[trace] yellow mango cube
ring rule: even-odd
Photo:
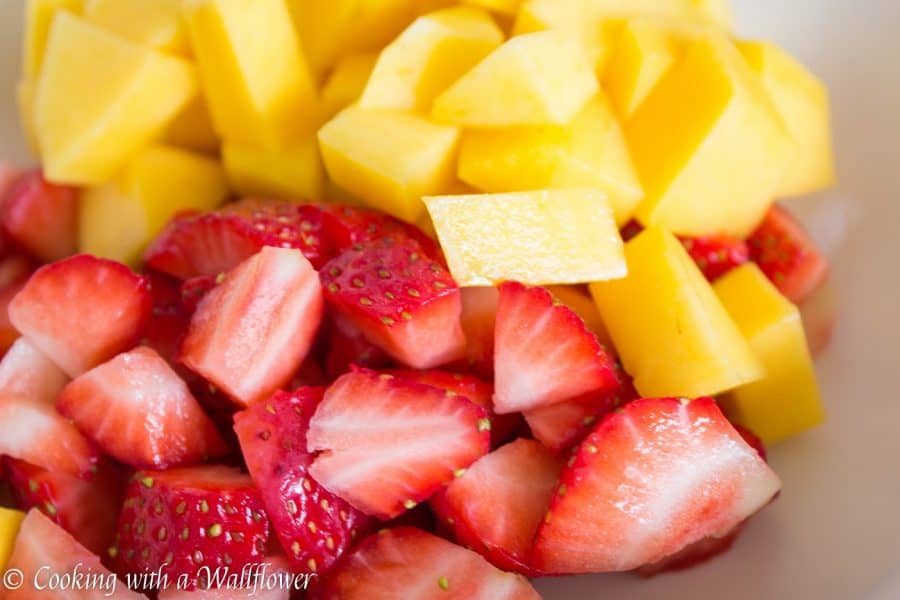
[[[43,66],[36,93],[34,113],[35,128],[47,178],[56,183],[91,185],[109,180],[135,151],[162,134],[173,118],[198,91],[193,67],[184,61],[132,43],[68,13],[57,13],[50,32]]]
[[[202,95],[196,95],[173,120],[165,136],[166,143],[192,150],[208,153],[218,152],[220,141],[214,129],[206,100]]]
[[[406,110],[427,111],[438,95],[503,42],[504,34],[486,11],[474,7],[459,6],[427,14],[418,18],[382,51],[360,99],[360,107]]]
[[[718,394],[760,379],[764,374],[763,368],[734,322],[695,263],[675,236],[659,227],[650,227],[625,245],[628,276],[622,280],[592,283],[591,292],[618,351],[625,370],[634,377],[635,387],[643,397],[684,396],[689,398]]]
[[[777,196],[795,196],[809,193],[830,187],[836,182],[832,141],[829,98],[827,88],[812,73],[777,46],[763,42],[742,42],[738,46],[751,68],[757,73],[796,145],[797,151],[776,191]]]
[[[620,278],[626,274],[622,242],[610,207],[603,193],[596,190],[544,190],[530,192],[426,197],[425,201],[453,277],[462,286],[494,285],[505,280],[514,280],[533,285],[582,283]]]
[[[424,211],[422,196],[441,192],[453,181],[460,133],[457,128],[435,124],[415,115],[398,111],[370,110],[350,106],[321,128],[318,136],[323,159],[328,175],[339,186],[370,205],[411,223],[418,222]]]
[[[34,79],[40,74],[48,36],[52,22],[57,12],[64,11],[77,15],[81,14],[84,0],[25,0],[25,12],[23,58],[22,72],[24,77]]]
[[[491,127],[523,125],[566,124],[578,113],[587,101],[598,92],[599,84],[579,42],[560,32],[548,31],[519,36],[511,39],[498,48],[458,80],[435,100],[431,115],[439,122],[471,127]]]
[[[322,88],[320,96],[320,114],[324,121],[330,120],[336,114],[348,106],[358,101],[363,92],[378,59],[378,53],[370,52],[368,53],[354,54],[343,58],[337,63]]]
[[[684,56],[677,60],[625,124],[626,137],[646,194],[635,215],[643,225],[658,224],[678,234],[691,236],[726,235],[746,237],[761,221],[794,154],[794,145],[760,83],[728,40],[717,36],[707,36],[690,43]]]
[[[5,572],[6,567],[13,550],[20,527],[22,521],[24,520],[25,514],[16,510],[0,507],[0,573]]]
[[[515,17],[523,0],[463,0],[464,4],[475,6],[485,9],[502,16],[507,17]]]
[[[268,152],[227,142],[222,147],[223,162],[232,189],[241,195],[251,196],[256,195],[266,196],[289,200],[304,200],[321,198],[323,190],[324,176],[316,136],[311,136],[289,148],[278,152]]]
[[[280,150],[313,130],[317,123],[317,104],[315,84],[283,0],[187,0],[185,13],[193,49],[215,128],[220,137],[227,141],[270,150]]]
[[[733,27],[734,17],[729,0],[692,0],[694,5],[714,24],[729,32]]]
[[[32,79],[23,79],[16,84],[16,100],[19,113],[20,125],[29,150],[35,156],[40,157],[40,152],[34,124],[34,109],[37,86],[37,82]]]
[[[624,24],[617,43],[611,54],[604,76],[604,84],[619,117],[624,120],[630,117],[638,106],[649,94],[653,88],[675,61],[675,54],[671,37],[666,31],[654,24],[636,20]]]
[[[464,134],[460,154],[458,173],[460,179],[485,192],[523,191],[543,189],[592,188],[605,192],[618,224],[622,225],[630,219],[643,193],[621,129],[604,96],[600,94],[587,103],[578,115],[567,125],[557,125],[470,130]]]
[[[716,281],[714,288],[720,300],[736,323],[765,369],[765,376],[760,380],[740,387],[730,392],[722,401],[723,408],[734,421],[749,428],[767,444],[775,443],[821,424],[825,419],[814,368],[806,340],[799,310],[779,293],[757,266],[751,263],[734,270]]]
[[[136,154],[112,181],[85,189],[81,196],[78,239],[80,251],[136,265],[146,244],[158,234],[175,214],[186,210],[209,211],[218,206],[227,196],[228,188],[224,170],[214,159],[166,145],[151,145]]]
[[[183,0],[86,0],[84,8],[84,17],[90,21],[134,42],[164,51],[185,55],[190,53],[188,38],[182,14]]]

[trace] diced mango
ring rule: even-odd
[[[520,193],[425,197],[425,201],[453,277],[462,286],[492,285],[508,279],[535,285],[580,283],[621,278],[626,274],[622,243],[610,208],[603,193],[595,190],[546,190]]]
[[[192,101],[187,104],[171,123],[165,136],[165,142],[176,146],[207,153],[213,153],[219,150],[220,141],[214,130],[206,99],[201,95],[197,95]]]
[[[40,74],[48,36],[53,19],[58,11],[64,11],[77,15],[82,13],[84,0],[26,0],[25,13],[23,64],[23,77],[35,79]]]
[[[587,103],[580,113],[568,124],[563,126],[523,127],[469,130],[464,134],[458,169],[459,178],[484,192],[524,191],[541,189],[594,188],[605,192],[618,224],[622,225],[630,219],[643,194],[620,127],[603,95],[599,94]]]
[[[20,527],[22,521],[24,520],[25,514],[16,510],[0,507],[0,573],[5,572],[6,567],[13,550]]]
[[[757,73],[796,145],[797,151],[776,191],[777,196],[796,196],[820,190],[832,186],[835,181],[835,170],[832,143],[828,90],[812,73],[777,46],[763,42],[742,42],[738,46],[751,68]]]
[[[595,303],[590,295],[582,291],[583,286],[568,286],[551,286],[547,289],[561,302],[566,305],[584,321],[586,327],[596,335],[599,341],[608,348],[613,348],[612,340]]]
[[[740,329],[765,369],[765,376],[760,380],[735,389],[722,400],[722,404],[730,418],[753,431],[767,444],[775,443],[823,423],[825,416],[816,380],[816,376],[798,309],[779,293],[757,266],[751,263],[734,270],[716,281],[714,288],[719,298]]]
[[[507,17],[515,17],[523,0],[463,0],[464,4],[480,7],[500,15]]]
[[[625,119],[631,116],[637,107],[649,94],[675,60],[671,37],[662,28],[647,22],[635,20],[628,22],[623,26],[620,36],[610,57],[604,76],[604,83],[614,107],[620,118]]]
[[[459,129],[435,124],[415,115],[396,111],[372,110],[350,107],[338,115],[321,129],[318,135],[324,164],[331,179],[339,186],[373,206],[409,222],[416,223],[424,211],[422,196],[441,192],[453,180],[459,140]]]
[[[720,235],[724,234],[745,237],[756,227],[771,204],[773,196],[794,153],[794,145],[760,83],[728,40],[714,36],[706,36],[690,43],[685,55],[673,65],[625,124],[626,137],[646,194],[635,215],[643,225],[658,224],[678,234],[692,236]]]
[[[287,149],[276,152],[267,152],[227,142],[223,145],[222,151],[223,161],[232,189],[242,195],[262,195],[288,200],[318,199],[322,196],[324,176],[316,136],[311,136]]]
[[[53,182],[71,184],[96,184],[110,179],[133,153],[162,133],[174,117],[198,91],[194,71],[189,63],[132,43],[68,13],[62,12],[57,14],[51,29],[35,101],[35,128],[47,178]]]
[[[227,141],[272,150],[284,148],[314,129],[317,123],[317,106],[315,85],[285,4],[283,0],[188,0],[185,13],[193,49],[215,128],[220,137]]]
[[[79,250],[85,252],[135,265],[145,245],[158,234],[175,214],[187,210],[208,211],[219,205],[227,197],[228,189],[224,171],[216,160],[169,146],[151,145],[135,155],[111,182],[85,189],[81,196],[79,226]]]
[[[474,7],[459,6],[427,14],[417,19],[382,51],[360,99],[360,107],[367,108],[427,111],[438,95],[503,42],[504,34],[486,11]]]
[[[164,51],[185,55],[190,53],[187,33],[182,14],[183,0],[86,0],[84,8],[84,17],[90,21],[134,42]]]
[[[490,127],[522,125],[566,124],[581,110],[586,102],[598,92],[599,84],[578,41],[560,32],[548,31],[524,35],[510,39],[458,80],[435,100],[432,114],[436,121],[471,127]]]
[[[324,121],[329,120],[339,112],[359,99],[363,92],[378,59],[378,53],[371,52],[351,55],[342,59],[337,63],[322,89],[320,97],[320,114]]]
[[[636,389],[645,397],[681,396],[690,397],[714,395],[760,379],[765,371],[737,327],[690,256],[675,236],[659,227],[650,227],[625,245],[628,275],[625,279],[591,284],[591,292],[618,351],[626,371],[633,376]]]
[[[40,153],[39,147],[34,125],[34,110],[37,87],[37,82],[32,79],[23,79],[18,82],[16,88],[16,99],[19,112],[20,124],[25,140],[30,151],[34,156],[39,157]]]

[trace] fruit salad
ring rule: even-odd
[[[16,94],[35,165],[0,165],[0,571],[23,574],[0,584],[0,598],[313,598],[323,600],[534,599],[536,578],[626,571],[647,577],[696,565],[726,551],[787,485],[767,463],[766,448],[821,424],[825,418],[812,357],[826,346],[836,316],[827,295],[828,263],[791,211],[791,199],[834,184],[827,92],[817,78],[778,46],[736,36],[725,0],[25,0],[23,67]]]

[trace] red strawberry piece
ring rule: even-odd
[[[461,289],[462,306],[461,323],[466,340],[466,360],[469,366],[475,373],[492,380],[494,376],[494,344],[496,315],[499,296],[498,288],[492,287],[473,287]]]
[[[736,424],[731,424],[748,445],[755,450],[764,461],[767,461],[767,452],[762,441],[755,433],[744,427]]]
[[[311,349],[322,318],[323,308],[322,292],[318,276],[307,259],[298,250],[267,247],[228,273],[220,284],[208,293],[195,312],[182,348],[181,359],[185,365],[208,380],[242,406],[248,406],[265,399],[288,383]]]
[[[581,573],[629,570],[658,561],[708,537],[722,537],[769,502],[782,486],[778,477],[732,427],[711,398],[694,399],[637,399],[604,419],[584,441],[565,468],[544,522],[538,530],[534,555],[535,566],[542,571],[558,573]]]
[[[367,370],[358,370],[341,377],[328,389],[309,425],[308,448],[311,452],[320,452],[310,468],[310,474],[325,487],[365,513],[389,520],[425,500],[453,478],[456,471],[465,468],[488,451],[490,422],[487,411],[464,398],[424,385]]]
[[[75,253],[76,249],[78,207],[78,190],[73,187],[54,184],[47,181],[39,169],[22,175],[5,194],[0,212],[0,220],[6,233],[20,246],[42,261],[53,262]]]
[[[478,554],[418,529],[403,527],[398,529],[383,530],[368,537],[323,585],[318,597],[322,600],[432,600],[440,598],[459,600],[539,600],[540,596],[524,577],[498,570]]]
[[[224,279],[224,274],[214,275],[205,275],[194,277],[183,282],[180,289],[181,295],[181,302],[184,309],[188,314],[193,314],[199,304],[209,291],[210,291]]]
[[[36,508],[70,533],[82,544],[92,552],[100,554],[106,551],[114,537],[117,516],[121,506],[125,480],[122,471],[110,461],[101,461],[88,480],[60,472],[49,471],[22,461],[6,457],[4,462],[17,507],[25,511]]]
[[[279,541],[296,571],[326,574],[366,529],[369,519],[346,502],[321,486],[308,472],[313,459],[306,449],[309,422],[324,393],[324,389],[307,387],[291,393],[279,392],[269,399],[237,414],[235,418],[235,426],[248,469],[261,494],[262,500]]]
[[[517,282],[501,283],[495,330],[495,391],[494,406],[497,413],[502,414],[535,409],[588,394],[614,391],[618,385],[614,358],[599,342],[594,334],[588,330],[581,319],[568,307],[556,301],[546,289],[538,287],[527,287]]]
[[[71,535],[38,510],[31,510],[22,522],[12,555],[7,566],[10,570],[15,569],[22,573],[22,587],[15,589],[4,589],[2,594],[3,600],[34,600],[38,598],[60,598],[84,600],[100,600],[104,598],[123,600],[146,599],[143,595],[129,590],[123,581],[116,581],[115,575],[105,568],[98,557],[82,545]],[[77,573],[89,576],[96,585],[84,590],[69,590],[65,593],[47,591],[50,574],[60,575]]]
[[[834,288],[826,281],[801,302],[798,306],[803,324],[810,352],[814,357],[819,355],[828,347],[832,340],[837,323],[839,308],[837,296]]]
[[[120,574],[162,571],[172,586],[183,576],[189,585],[180,588],[204,587],[204,566],[211,571],[227,567],[238,574],[247,564],[258,564],[263,560],[269,535],[269,526],[258,491],[254,488],[250,477],[227,467],[212,466],[172,470],[163,472],[143,471],[136,473],[128,487],[118,526],[116,543],[109,552]]]
[[[131,347],[138,341],[151,314],[152,304],[148,279],[137,275],[120,263],[85,255],[79,255],[39,268],[9,305],[10,320],[18,330],[71,377],[75,377]]]
[[[427,256],[436,260],[442,260],[440,250],[435,241],[414,225],[404,222],[384,213],[374,210],[344,205],[326,204],[320,206],[323,216],[324,231],[335,251],[339,253],[351,247],[389,238],[398,241],[407,238],[415,240]]]
[[[629,220],[620,230],[620,234],[624,242],[628,242],[642,232],[644,228],[640,223],[635,220]]]
[[[352,365],[366,368],[377,369],[390,365],[393,361],[381,348],[369,342],[361,331],[345,319],[338,316],[332,318],[326,333],[326,341],[325,372],[330,378],[335,378],[349,371]]]
[[[21,254],[12,254],[0,259],[0,288],[5,288],[14,285],[27,279],[34,270],[35,266],[31,259]]]
[[[661,573],[685,570],[704,563],[730,550],[733,545],[745,527],[746,520],[722,537],[709,537],[693,543],[680,551],[657,562],[640,567],[636,572],[643,577],[651,577]]]
[[[749,261],[749,249],[747,243],[743,240],[727,236],[712,236],[708,237],[692,238],[684,237],[680,240],[695,262],[709,281],[714,281],[731,270]]]
[[[531,553],[533,540],[538,527],[546,514],[549,502],[558,482],[563,462],[537,441],[519,439],[496,450],[477,461],[442,491],[443,498],[435,507],[441,519],[455,531],[460,542],[478,551],[497,567],[530,575],[538,574],[527,566]]]
[[[8,350],[20,335],[9,320],[8,307],[13,298],[24,286],[34,267],[30,259],[16,254],[0,259],[0,358]]]
[[[174,585],[159,593],[158,600],[245,600],[249,598],[256,600],[290,600],[292,590],[303,590],[313,578],[305,573],[293,573],[287,560],[281,556],[269,556],[240,575],[231,571],[231,575],[244,576],[238,582],[239,587],[224,577],[219,580],[220,585],[216,587],[216,581],[210,582],[210,589],[180,590]]]
[[[405,239],[396,242],[380,241],[360,248],[349,249],[323,267],[321,274],[326,299],[338,314],[360,329],[368,340],[405,365],[421,369],[432,368],[459,358],[464,351],[465,341],[460,324],[461,301],[459,289],[447,270],[439,263],[427,257],[417,242]]]
[[[791,301],[799,304],[826,280],[828,272],[828,263],[801,225],[783,208],[774,204],[763,221],[748,239],[751,258],[782,293]]]

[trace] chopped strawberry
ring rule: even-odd
[[[466,340],[466,359],[469,368],[483,377],[493,380],[494,374],[494,350],[495,324],[499,293],[496,287],[473,287],[461,289],[462,308],[461,317],[461,324]]]
[[[296,571],[320,574],[327,573],[368,526],[368,518],[339,497],[322,487],[308,472],[313,459],[306,449],[309,422],[324,393],[323,388],[302,388],[292,393],[278,392],[268,400],[236,414],[234,422],[248,469],[258,488],[276,534]]]
[[[325,204],[320,206],[323,216],[324,231],[335,251],[339,253],[351,247],[390,238],[396,241],[406,238],[414,239],[430,259],[441,260],[442,255],[435,241],[414,225],[404,222],[384,213],[374,210],[343,205]]]
[[[9,318],[8,307],[12,300],[24,286],[34,268],[31,260],[23,256],[14,254],[0,259],[0,358],[6,353],[19,336],[19,332],[14,328]]]
[[[516,282],[504,282],[500,287],[495,336],[495,411],[500,414],[536,409],[591,393],[613,392],[618,385],[614,358],[585,326],[583,321],[568,307],[557,302],[547,290],[539,287],[528,287]]]
[[[746,520],[723,536],[705,538],[694,543],[677,552],[654,563],[640,567],[636,572],[643,577],[652,577],[661,573],[685,570],[706,562],[730,550],[733,545],[745,527]]]
[[[460,324],[461,301],[459,288],[445,268],[439,263],[427,258],[418,243],[409,238],[394,242],[383,240],[363,247],[349,249],[323,267],[321,274],[326,299],[338,314],[360,329],[368,340],[405,365],[421,369],[432,368],[463,356],[465,341]]]
[[[49,471],[22,461],[6,457],[5,464],[8,478],[17,507],[25,511],[36,508],[70,533],[89,550],[97,554],[105,552],[114,537],[117,516],[121,506],[125,480],[122,471],[110,461],[101,461],[88,480],[60,472]]]
[[[236,587],[233,578],[220,577],[218,581],[214,579],[210,584],[210,589],[202,589],[188,590],[178,589],[177,582],[169,582],[169,587],[159,593],[158,600],[245,600],[249,598],[256,600],[290,600],[292,590],[304,590],[312,579],[312,575],[304,572],[293,573],[287,560],[281,556],[267,556],[259,563],[241,573]],[[237,574],[234,570],[228,572],[232,577]]]
[[[330,378],[335,378],[349,371],[352,365],[366,368],[377,369],[388,366],[392,363],[391,358],[380,348],[368,341],[359,329],[343,318],[337,316],[331,319],[326,334],[326,341],[325,372]]]
[[[474,552],[415,528],[403,527],[397,529],[383,530],[365,539],[334,574],[325,581],[318,597],[322,600],[432,600],[443,598],[458,600],[539,600],[540,596],[523,576],[501,572]]]
[[[217,275],[203,275],[191,278],[183,282],[180,289],[181,295],[181,302],[184,309],[188,314],[193,314],[201,301],[210,291],[224,279],[224,273]]]
[[[299,250],[267,247],[226,274],[222,282],[209,292],[197,308],[182,348],[181,359],[185,365],[208,380],[243,407],[265,399],[288,382],[309,352],[322,319],[323,307],[322,293],[318,275]]]
[[[0,221],[6,234],[19,246],[45,263],[62,259],[76,252],[78,205],[78,190],[73,187],[54,184],[47,181],[40,170],[35,170],[20,176],[3,197]]]
[[[714,281],[731,270],[748,262],[749,258],[749,249],[747,243],[743,240],[727,236],[713,236],[709,237],[695,238],[682,237],[681,242],[695,262],[709,281]]]
[[[259,563],[264,557],[269,534],[269,526],[258,491],[254,488],[250,477],[228,467],[196,467],[162,472],[137,472],[128,487],[123,509],[119,518],[116,543],[109,552],[120,573],[162,572],[173,585],[182,575],[189,585],[181,588],[204,587],[204,566],[212,571],[226,567],[239,574],[245,565]]]
[[[9,306],[10,320],[18,330],[71,377],[75,377],[133,346],[138,341],[151,314],[152,302],[148,279],[137,275],[123,264],[87,255],[78,255],[40,268],[35,272]]]
[[[58,410],[73,421],[80,430],[114,458],[133,467],[159,469],[200,463],[208,457],[223,455],[227,449],[213,423],[204,412],[186,385],[159,354],[147,347],[140,347],[124,353],[73,380],[62,390],[57,403]]]
[[[24,282],[31,274],[34,270],[35,266],[31,259],[21,254],[13,254],[3,257],[0,261],[0,288],[7,288],[20,282]]]
[[[518,439],[479,459],[440,493],[444,497],[434,505],[439,517],[452,528],[459,542],[478,551],[497,567],[530,575],[538,574],[528,567],[534,536],[547,511],[548,504],[558,482],[563,463],[537,441]]]
[[[383,519],[389,519],[425,500],[453,478],[456,471],[465,468],[488,451],[490,422],[487,411],[466,399],[432,387],[362,369],[341,377],[329,388],[310,423],[308,435],[308,450],[320,453],[310,468],[311,475],[324,486],[367,514]]]
[[[751,258],[782,293],[791,301],[799,304],[826,280],[828,272],[828,264],[805,230],[784,208],[774,204],[763,221],[748,239]]]
[[[604,419],[584,441],[565,468],[545,521],[538,530],[534,556],[535,566],[542,571],[558,573],[581,573],[629,570],[655,562],[707,537],[721,537],[767,504],[782,486],[778,477],[730,425],[712,398],[694,399],[637,399]]]

